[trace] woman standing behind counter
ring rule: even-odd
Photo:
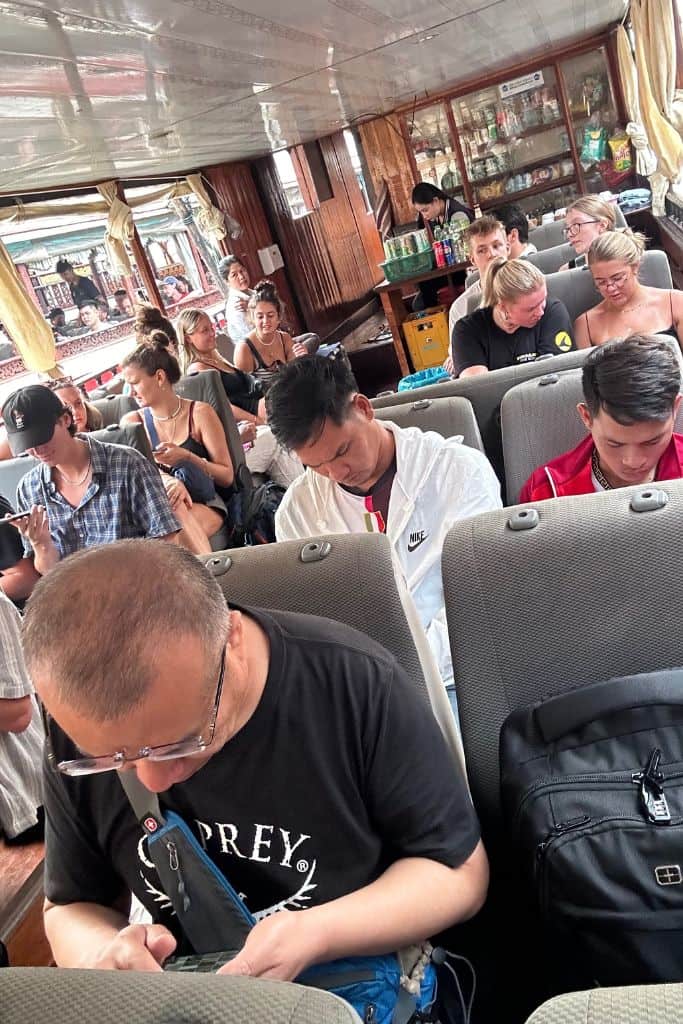
[[[421,182],[414,187],[411,198],[412,203],[418,214],[418,230],[428,226],[432,235],[437,227],[441,228],[455,220],[467,220],[470,224],[474,219],[473,211],[429,182]],[[423,308],[427,309],[438,304],[438,291],[449,283],[446,277],[419,282],[418,286],[424,303]],[[464,284],[464,272],[462,278]]]

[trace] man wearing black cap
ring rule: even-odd
[[[175,540],[180,527],[171,510],[158,470],[139,453],[124,446],[103,443],[86,436],[77,436],[71,413],[51,390],[41,385],[31,385],[16,392],[6,401],[2,409],[9,445],[15,457],[27,452],[41,461],[20,480],[17,490],[17,510],[27,510],[27,516],[16,523],[24,539],[24,554],[33,558],[36,571],[42,575],[61,559],[79,549],[125,538],[150,537]]]

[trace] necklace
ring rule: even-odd
[[[57,467],[59,474],[63,481],[71,486],[81,486],[86,481],[91,469],[92,454],[88,445],[88,462],[84,473],[80,479],[76,480],[71,479],[65,475],[63,471]]]
[[[275,343],[276,337],[274,336],[270,342],[267,342],[262,339],[261,335],[257,332],[257,336],[259,344],[263,347],[269,348]]]
[[[600,466],[597,449],[594,449],[592,454],[591,463],[592,472],[600,486],[605,490],[609,490],[613,489],[612,485],[607,479]]]
[[[176,419],[180,412],[182,407],[182,399],[178,397],[178,405],[175,411],[171,414],[167,416],[157,416],[152,413],[153,419],[158,422],[165,422]]]

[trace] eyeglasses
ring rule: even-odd
[[[630,271],[625,271],[605,279],[594,279],[595,286],[601,291],[608,289],[610,287],[620,288],[628,278]]]
[[[580,233],[581,229],[588,224],[596,224],[601,222],[597,219],[587,220],[588,221],[576,222],[563,228],[563,234],[565,238],[570,238]]]
[[[125,764],[145,759],[154,762],[158,762],[186,757],[203,751],[213,742],[224,680],[227,645],[223,648],[217,687],[209,724],[206,734],[168,744],[144,747],[131,757],[123,751],[118,751],[112,754],[57,762],[50,741],[48,716],[41,702],[41,710],[46,740],[46,747],[48,762],[52,770],[58,771],[68,776],[76,777],[102,773],[114,770],[120,770]]]

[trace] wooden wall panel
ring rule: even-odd
[[[372,288],[378,279],[374,254],[368,259],[368,246],[373,245],[364,223],[362,232],[357,219],[363,200],[354,174],[349,177],[350,160],[342,135],[338,134],[319,141],[333,197],[302,218],[292,219],[271,157],[254,162],[255,176],[263,196],[266,208],[276,231],[291,281],[308,328],[324,336],[332,332],[370,297]]]
[[[275,242],[252,172],[251,165],[247,163],[234,163],[210,167],[203,172],[215,191],[217,206],[230,214],[242,225],[243,233],[238,239],[226,239],[224,244],[226,251],[239,257],[249,271],[253,285],[264,276],[257,254],[258,250]],[[304,327],[286,270],[277,270],[272,277],[285,304],[287,325],[296,333],[300,333]],[[283,258],[287,264],[287,255],[283,250]]]
[[[391,199],[395,223],[407,223],[415,220],[415,213],[410,198],[414,184],[409,156],[401,129],[400,120],[397,115],[389,115],[360,124],[358,129],[366,160],[376,194],[379,195],[384,179],[387,183]]]

